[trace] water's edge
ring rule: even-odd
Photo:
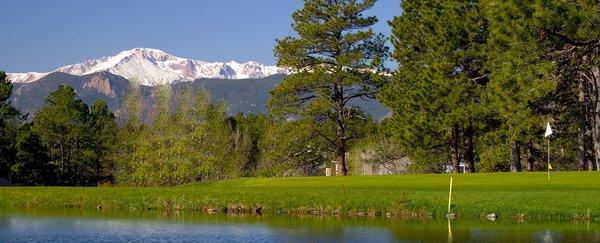
[[[459,219],[455,220],[414,218],[410,219],[375,217],[365,217],[297,215],[219,214],[194,213],[179,211],[135,211],[68,209],[53,210],[0,208],[0,241],[96,241],[100,240],[119,241],[137,241],[152,240],[183,241],[200,239],[214,241],[383,241],[415,240],[427,242],[433,242],[450,239],[464,241],[497,242],[539,242],[551,239],[562,241],[600,242],[600,224],[587,222],[540,223],[498,219],[497,221]]]

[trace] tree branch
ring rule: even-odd
[[[576,46],[587,46],[600,44],[600,40],[596,39],[591,40],[583,41],[574,40],[563,34],[548,30],[546,30],[542,33],[547,33],[553,36],[557,37],[563,41],[571,45]]]

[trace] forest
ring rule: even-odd
[[[297,34],[276,40],[274,53],[279,65],[292,72],[270,92],[269,114],[228,114],[226,104],[214,104],[206,90],[188,89],[175,93],[167,86],[161,87],[147,122],[141,119],[144,105],[141,101],[140,86],[132,82],[125,100],[127,114],[125,123],[120,124],[102,99],[89,106],[80,101],[72,87],[62,85],[45,99],[45,106],[33,114],[21,114],[9,101],[13,86],[4,73],[0,71],[0,178],[7,178],[12,184],[97,186],[103,185],[168,186],[241,177],[277,177],[325,175],[325,168],[337,168],[336,175],[364,174],[364,167],[371,167],[374,174],[423,173],[467,172],[546,171],[548,159],[555,170],[600,170],[600,2],[593,0],[533,0],[401,1],[402,12],[389,22],[391,37],[375,33],[372,26],[380,20],[365,13],[376,4],[376,0],[305,0],[302,8],[292,14],[292,26]],[[376,99],[390,109],[390,114],[382,120],[375,120],[357,106],[356,100]],[[554,132],[549,138],[543,136],[548,122]]]

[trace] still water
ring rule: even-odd
[[[582,222],[546,223],[518,222],[509,220],[492,222],[484,220],[476,221],[460,219],[448,222],[444,219],[412,219],[327,217],[215,215],[179,213],[146,212],[140,213],[130,212],[65,210],[53,211],[28,211],[9,209],[0,209],[0,242],[185,242],[415,242],[600,242],[600,225],[596,222],[588,223]]]

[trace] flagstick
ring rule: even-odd
[[[448,202],[448,213],[450,213],[451,207],[452,186],[452,178],[451,176],[450,181],[449,197]]]
[[[550,141],[549,137],[547,138],[548,144],[548,156],[547,161],[548,159],[547,166],[547,177],[549,181],[550,178],[550,163],[549,165],[550,159],[550,144],[549,139]]]
[[[551,169],[550,162],[550,135],[552,135],[552,130],[549,122],[547,122],[546,130],[545,135],[546,139],[547,137],[548,145],[548,156],[547,161],[548,159],[547,166],[547,178],[549,181],[550,177],[550,167]]]

